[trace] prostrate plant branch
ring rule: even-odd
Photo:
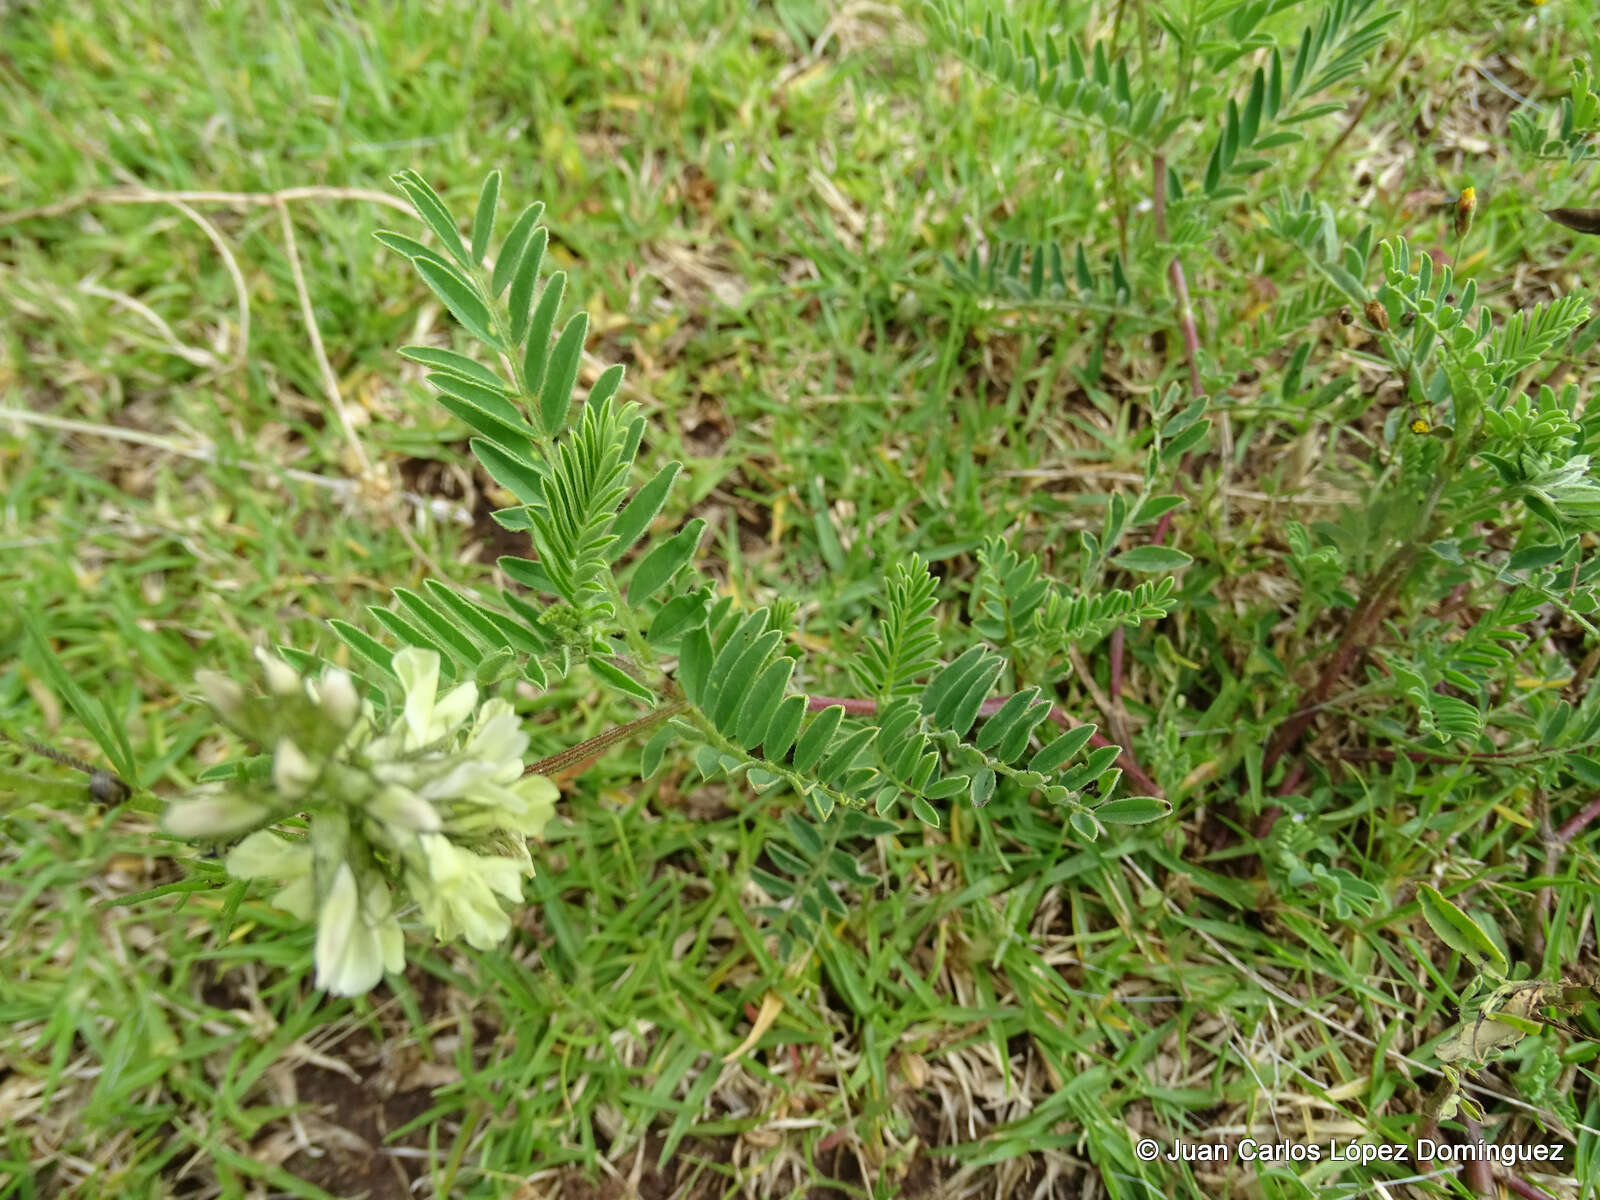
[[[677,742],[702,780],[740,780],[761,797],[792,790],[829,830],[825,837],[804,820],[785,823],[797,850],[772,853],[791,870],[751,874],[773,901],[800,898],[781,926],[791,946],[821,935],[823,914],[845,915],[836,887],[876,882],[848,855],[831,853],[841,837],[894,833],[902,810],[929,827],[943,825],[939,803],[986,804],[1000,786],[1054,804],[1075,836],[1092,841],[1110,826],[1150,823],[1171,812],[1155,784],[1122,750],[1064,714],[1038,686],[990,698],[1011,663],[982,640],[1025,641],[1040,658],[1057,661],[1071,642],[1167,613],[1174,580],[1072,593],[1041,577],[1041,563],[992,538],[978,555],[985,577],[978,614],[955,657],[936,620],[938,582],[917,554],[890,567],[878,604],[881,619],[842,665],[872,699],[839,701],[791,690],[798,664],[792,600],[745,611],[693,565],[707,522],[693,517],[671,532],[653,529],[683,466],[672,461],[635,488],[632,477],[648,423],[636,405],[619,401],[623,368],[602,370],[580,408],[573,405],[589,318],[580,310],[557,331],[566,274],[556,271],[539,286],[549,240],[540,203],[522,210],[487,268],[499,199],[499,172],[485,179],[467,238],[439,195],[412,171],[394,177],[439,248],[388,230],[378,240],[405,257],[466,332],[497,358],[498,370],[450,347],[407,346],[400,353],[426,367],[443,407],[473,430],[471,452],[515,503],[493,514],[502,526],[528,534],[532,554],[498,560],[516,586],[489,597],[430,576],[420,589],[395,588],[396,607],[368,611],[401,648],[395,650],[342,619],[329,626],[358,658],[404,693],[382,713],[345,672],[297,649],[263,656],[272,698],[253,700],[226,679],[205,680],[208,697],[233,728],[271,752],[272,768],[175,801],[166,818],[169,833],[211,839],[246,837],[227,862],[235,877],[285,880],[291,911],[318,922],[318,980],[341,995],[365,991],[405,963],[395,901],[408,895],[422,905],[437,935],[488,948],[510,928],[500,902],[521,900],[520,876],[533,869],[525,838],[539,835],[559,792],[550,774],[573,774],[634,734],[655,729],[640,755],[640,778],[651,777]],[[647,714],[525,767],[527,736],[506,700],[489,699],[469,726],[480,689],[517,676],[541,689],[577,670],[617,698],[649,706]],[[1204,435],[1199,406],[1178,412],[1171,394],[1159,406],[1172,457]],[[1103,542],[1114,547],[1124,523],[1156,518],[1160,502],[1143,514],[1120,506]],[[311,811],[310,836],[276,825]],[[1124,773],[1152,794],[1118,795]]]
[[[1414,544],[1399,549],[1363,592],[1365,597],[1350,618],[1325,667],[1315,682],[1302,695],[1294,711],[1274,733],[1263,759],[1263,770],[1271,769],[1282,755],[1295,745],[1314,719],[1338,682],[1347,672],[1372,632],[1380,622],[1393,601],[1418,551]]]

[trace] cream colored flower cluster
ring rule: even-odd
[[[392,665],[404,689],[403,709],[386,729],[379,726],[371,704],[361,701],[348,674],[331,667],[309,681],[279,659],[259,651],[269,694],[253,697],[227,677],[203,672],[197,680],[217,713],[235,730],[272,751],[268,778],[205,787],[170,804],[162,823],[172,835],[202,840],[246,835],[225,859],[235,878],[278,881],[274,904],[317,925],[315,959],[318,985],[339,996],[363,993],[405,964],[399,910],[409,900],[435,935],[488,950],[505,939],[511,923],[500,901],[521,902],[523,877],[534,872],[525,839],[542,833],[559,793],[546,777],[522,775],[528,740],[508,702],[494,698],[479,706],[476,685],[464,682],[440,696],[438,654],[410,647],[395,654]],[[269,827],[303,812],[309,820],[304,837],[280,833]]]

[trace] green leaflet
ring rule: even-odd
[[[433,261],[419,258],[414,261],[414,267],[427,285],[467,330],[480,341],[497,350],[505,349],[503,342],[492,332],[493,316],[469,281],[458,273]]]
[[[653,776],[659,768],[667,747],[677,740],[680,735],[679,730],[669,721],[659,729],[642,750],[640,768],[641,778],[647,779]]]
[[[1028,763],[1029,770],[1048,775],[1057,770],[1073,757],[1089,742],[1096,730],[1096,725],[1083,724],[1061,735],[1038,752]]]
[[[433,249],[410,237],[384,230],[375,232],[374,237],[386,246],[412,261],[425,260],[447,270],[451,269],[449,261]]]
[[[499,170],[493,170],[487,175],[481,188],[470,235],[471,260],[475,263],[480,262],[487,250],[493,231],[501,181]]]
[[[440,673],[443,678],[454,679],[457,674],[454,658],[450,653],[445,642],[424,631],[395,612],[375,606],[368,606],[367,611],[398,640],[407,645],[435,651],[440,656]]]
[[[464,379],[501,394],[509,394],[512,389],[500,379],[493,370],[458,352],[443,348],[424,346],[405,346],[398,351],[402,357],[439,371]]]
[[[765,666],[784,638],[784,630],[772,629],[758,636],[731,665],[725,676],[716,681],[712,717],[718,728],[727,734],[735,734],[737,727],[734,719],[755,685],[758,674]]]
[[[693,625],[704,625],[707,599],[702,589],[672,598],[659,609],[646,634],[648,641],[669,648],[679,636]]]
[[[494,480],[513,494],[525,505],[538,505],[544,503],[544,482],[542,469],[531,459],[520,457],[501,445],[483,438],[473,438],[469,443],[473,452]]]
[[[628,601],[636,604],[651,595],[671,580],[692,558],[706,524],[702,518],[694,518],[678,533],[652,550],[635,568],[628,590]]]
[[[470,663],[476,663],[480,657],[475,645],[461,630],[456,623],[411,589],[397,587],[392,590],[395,597],[410,614],[433,638],[449,647],[457,659]]]
[[[544,212],[544,205],[537,202],[528,206],[519,217],[504,241],[494,266],[491,282],[491,293],[496,297],[502,294],[518,272],[535,227]],[[528,297],[524,296],[523,305],[525,310]],[[514,340],[521,340],[514,332]],[[538,271],[535,264],[534,275]]]
[[[459,231],[453,218],[437,194],[415,171],[405,170],[393,176],[393,181],[406,195],[416,212],[438,237],[446,252],[463,267],[471,270],[474,264],[464,251]]]
[[[781,762],[789,750],[800,727],[807,705],[804,695],[789,695],[782,700],[767,728],[762,744],[763,756],[770,762]]]
[[[1093,812],[1099,820],[1107,824],[1143,824],[1158,820],[1170,814],[1170,805],[1153,797],[1139,796],[1111,800],[1096,807]]]
[[[580,311],[568,321],[551,353],[541,387],[538,409],[546,433],[553,435],[564,427],[573,389],[576,381],[588,324],[588,315]],[[614,366],[611,370],[621,372],[620,366]]]
[[[737,740],[748,751],[766,739],[783,700],[785,691],[794,668],[794,660],[781,655],[767,666],[749,690],[737,722]]]
[[[680,650],[677,673],[679,683],[690,702],[698,707],[704,700],[706,682],[710,674],[713,655],[710,639],[705,628],[701,625],[684,637]]]
[[[1483,970],[1490,971],[1503,978],[1510,969],[1503,952],[1475,920],[1430,885],[1424,883],[1419,886],[1417,898],[1424,917],[1437,936],[1453,949],[1470,959]]]
[[[609,552],[612,562],[621,557],[643,534],[659,512],[682,466],[674,460],[662,467],[652,479],[637,491],[613,522],[612,532],[616,539]]]
[[[532,396],[541,392],[550,355],[550,339],[556,316],[565,290],[566,274],[558,271],[550,276],[521,336],[526,336],[526,347],[524,359],[524,386],[528,395]],[[514,313],[524,311],[515,306],[515,284],[513,290]]]
[[[615,664],[599,656],[592,654],[586,657],[588,665],[596,676],[616,689],[648,705],[654,704],[657,698],[653,692]]]
[[[538,345],[541,365],[556,311],[562,297],[564,276],[551,278],[537,311],[532,308],[533,294],[548,242],[548,231],[541,227],[532,233],[511,278],[508,306],[511,315],[513,340],[517,345],[528,339],[528,357],[532,356],[534,347]],[[526,379],[526,386],[530,392],[537,389],[539,380]]]
[[[526,421],[515,405],[501,393],[459,376],[440,373],[428,375],[428,381],[440,390],[439,403],[495,443],[517,447],[525,451],[538,433]]]
[[[808,772],[819,760],[842,720],[844,713],[843,706],[835,705],[825,709],[812,719],[796,746],[793,762],[795,769],[803,773]]]

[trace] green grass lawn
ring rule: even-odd
[[[349,662],[327,618],[379,629],[366,610],[431,578],[496,586],[495,558],[527,547],[488,515],[508,502],[398,346],[461,335],[376,229],[418,230],[387,180],[409,166],[465,213],[491,167],[514,205],[542,199],[570,301],[592,315],[581,382],[618,361],[649,420],[640,467],[687,464],[662,525],[704,517],[706,567],[742,608],[794,598],[814,694],[850,695],[848,663],[889,563],[920,552],[940,580],[948,635],[964,639],[978,547],[1003,534],[1057,562],[1143,469],[1151,399],[1189,374],[1145,208],[1119,229],[1118,188],[1145,189],[1147,172],[963,69],[906,9],[880,3],[446,5],[0,3],[0,733],[0,936],[0,1196],[958,1197],[1498,1195],[1453,1166],[1140,1162],[1137,1138],[1409,1141],[1470,969],[1427,932],[1415,885],[1430,882],[1498,925],[1534,979],[1592,979],[1597,861],[1592,832],[1554,850],[1543,839],[1594,793],[1534,794],[1518,774],[1347,760],[1319,796],[1317,851],[1380,890],[1383,903],[1355,917],[1272,887],[1255,836],[1272,796],[1236,770],[1268,693],[1308,676],[1333,627],[1300,627],[1280,554],[1285,522],[1332,521],[1359,493],[1398,390],[1262,217],[1266,202],[1309,186],[1342,215],[1449,250],[1440,198],[1475,185],[1481,209],[1459,269],[1506,310],[1593,285],[1596,243],[1546,223],[1539,208],[1596,204],[1592,172],[1523,162],[1505,151],[1508,93],[1559,96],[1570,59],[1600,51],[1584,2],[1405,9],[1347,108],[1311,123],[1212,230],[1181,232],[1213,400],[1226,436],[1191,472],[1178,614],[1130,632],[1115,689],[1109,642],[1091,645],[1058,703],[1104,730],[1125,723],[1134,755],[1176,807],[1172,818],[1086,844],[1039,802],[1003,791],[983,810],[953,803],[945,827],[838,842],[878,883],[849,892],[828,937],[785,957],[752,876],[807,818],[800,802],[694,780],[687,759],[642,783],[630,748],[570,777],[503,953],[411,943],[409,971],[361,1000],[333,1000],[311,984],[311,932],[156,827],[162,801],[240,750],[197,699],[196,669],[255,679],[254,644],[285,644]],[[1491,1140],[1569,1145],[1548,1195],[1593,1195],[1600,1147],[1594,1006],[1469,1083]],[[1080,244],[1098,278],[1131,233],[1132,294],[1059,305],[996,301],[961,285],[943,261],[999,240]],[[507,685],[544,756],[637,715],[578,671],[546,690]],[[136,796],[109,811],[92,803],[84,774],[24,750],[24,738],[103,764],[62,675],[126,741]],[[1594,646],[1555,620],[1520,669],[1582,709]],[[1359,381],[1339,408],[1283,387],[1282,330],[1316,343],[1304,390],[1349,370]],[[1121,5],[1068,14],[1031,2],[1022,14],[1105,35]],[[1593,348],[1562,366],[1588,392],[1600,376]],[[1355,695],[1352,728],[1393,734]]]

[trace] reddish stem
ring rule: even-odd
[[[1498,1182],[1524,1200],[1550,1200],[1550,1194],[1537,1188],[1514,1175],[1501,1173],[1496,1175]]]
[[[1255,836],[1258,840],[1265,839],[1271,832],[1283,811],[1280,805],[1272,805],[1261,813],[1256,826]],[[1279,789],[1279,796],[1287,796],[1293,794],[1298,788],[1306,771],[1305,762],[1301,760],[1296,762],[1291,768]]]
[[[1197,397],[1204,391],[1198,363],[1199,345],[1185,273],[1180,258],[1175,254],[1168,267],[1168,273],[1177,301],[1177,319],[1184,343],[1189,368],[1192,394]],[[1166,163],[1163,155],[1157,154],[1153,160],[1153,203],[1155,228],[1158,240],[1167,240],[1166,199]]]
[[[1368,636],[1382,618],[1410,566],[1415,551],[1409,547],[1400,552],[1380,571],[1344,630],[1328,664],[1314,685],[1303,694],[1295,712],[1277,729],[1263,759],[1263,768],[1268,769],[1296,743],[1315,718],[1317,710],[1332,692],[1334,686],[1344,675],[1363,647]]]
[[[1474,1157],[1463,1163],[1461,1172],[1463,1183],[1478,1197],[1494,1197],[1496,1193],[1492,1164],[1485,1159]],[[1481,1125],[1470,1118],[1463,1118],[1468,1144],[1479,1151],[1485,1144]]]
[[[1483,761],[1522,758],[1528,752],[1516,751],[1475,751],[1469,754],[1453,756],[1431,752],[1408,750],[1397,751],[1386,748],[1353,747],[1331,750],[1329,756],[1342,761],[1359,762],[1393,762],[1402,758],[1417,763],[1437,763],[1458,765]]]
[[[1584,830],[1586,826],[1600,814],[1600,794],[1598,794],[1570,819],[1557,828],[1554,834],[1556,844],[1563,846],[1569,843]]]

